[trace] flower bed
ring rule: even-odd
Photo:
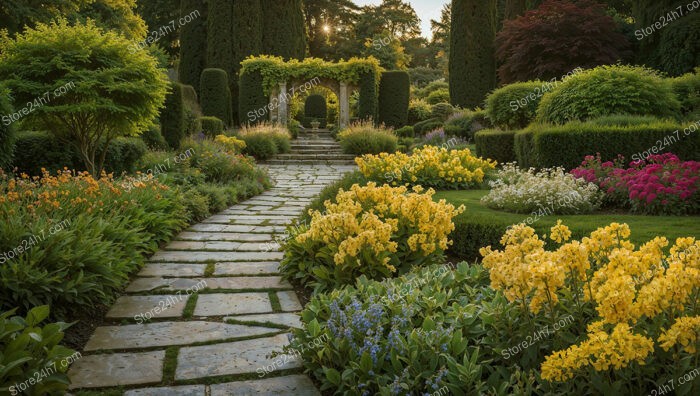
[[[596,185],[580,179],[566,173],[563,168],[545,169],[538,171],[533,169],[521,170],[516,164],[507,164],[496,174],[496,180],[488,183],[493,190],[481,200],[490,208],[517,213],[529,213],[541,211],[551,214],[581,214],[593,212],[600,204],[602,195]]]
[[[587,156],[579,168],[574,169],[571,173],[577,177],[596,184],[606,193],[605,202],[608,206],[628,209],[635,213],[658,215],[684,215],[700,213],[700,162],[692,161],[681,161],[677,156],[668,153],[661,155],[653,155],[644,160],[635,161],[624,167],[624,158],[620,157],[615,161],[603,162],[600,157]]]
[[[368,155],[355,159],[361,172],[370,180],[380,183],[389,183],[394,186],[406,184],[410,186],[418,185],[440,189],[467,189],[476,187],[483,182],[485,175],[495,168],[496,162],[474,157],[469,149],[457,150],[450,150],[433,146],[426,146],[416,150],[410,155],[399,153],[392,154]]]
[[[550,229],[550,243],[540,240],[532,228],[520,225],[509,230],[501,239],[506,248],[501,251],[483,248],[484,266],[448,265],[417,269],[401,277],[380,282],[359,278],[354,286],[315,295],[302,313],[303,329],[296,330],[290,347],[300,352],[308,371],[329,393],[404,394],[409,391],[421,394],[466,394],[465,389],[484,395],[495,389],[504,394],[584,394],[594,388],[598,393],[645,394],[695,369],[700,326],[695,298],[700,288],[700,241],[680,237],[667,255],[662,252],[668,241],[659,237],[637,249],[627,239],[631,231],[626,225],[616,224],[601,228],[579,241],[569,241],[570,231],[561,223]],[[699,386],[691,382],[675,385],[686,394],[695,394]],[[313,343],[316,348],[302,348]]]
[[[314,212],[308,229],[289,241],[285,247],[285,256],[281,266],[282,271],[287,277],[299,280],[305,285],[312,286],[318,291],[353,283],[358,276],[365,275],[374,280],[391,276],[396,273],[403,273],[415,266],[421,266],[441,261],[450,243],[448,236],[454,229],[452,218],[463,211],[443,201],[434,202],[432,189],[424,193],[421,187],[415,187],[411,193],[404,187],[377,186],[374,182],[364,186],[355,185],[348,191],[340,190],[336,198],[336,203],[326,202],[324,213]]]

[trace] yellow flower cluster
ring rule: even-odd
[[[555,250],[548,251],[533,229],[521,224],[508,229],[501,242],[505,247],[502,252],[486,247],[481,250],[484,266],[490,271],[491,287],[502,291],[509,301],[516,302],[536,314],[545,306],[553,311],[565,296],[570,296],[567,301],[583,301],[596,309],[599,319],[589,327],[588,341],[550,355],[542,366],[542,378],[549,380],[562,381],[571,378],[579,368],[591,365],[595,370],[619,369],[634,361],[641,363],[653,352],[655,333],[660,347],[667,350],[678,344],[688,353],[695,353],[700,329],[700,318],[696,316],[697,300],[700,289],[700,242],[692,238],[679,238],[666,255],[665,250],[669,243],[664,237],[658,237],[637,248],[627,239],[632,234],[628,225],[615,223],[598,229],[582,240],[568,242],[572,232],[559,221],[551,230],[550,239],[564,245]]]
[[[643,365],[646,357],[654,351],[654,344],[651,339],[633,333],[629,325],[622,323],[616,325],[610,334],[603,329],[602,322],[595,322],[588,326],[588,338],[579,345],[575,345],[566,350],[555,352],[546,358],[542,365],[542,378],[551,381],[565,381],[573,377],[577,370],[590,365],[597,371],[606,371],[611,368],[620,369],[634,361]]]
[[[235,153],[241,153],[246,147],[246,143],[242,140],[235,137],[229,137],[225,135],[219,135],[215,137],[214,141],[222,145],[228,151]]]
[[[447,238],[454,229],[453,218],[464,210],[464,207],[458,209],[442,200],[434,202],[432,198],[434,191],[430,190],[424,193],[421,187],[415,187],[411,193],[404,187],[378,186],[374,183],[370,183],[366,186],[355,185],[348,191],[340,190],[335,203],[325,202],[326,211],[322,213],[316,211],[311,213],[312,219],[309,229],[296,237],[297,242],[319,241],[331,248],[335,265],[359,266],[375,264],[383,266],[392,272],[397,271],[392,262],[393,253],[397,253],[404,238],[409,251],[427,256],[439,250],[445,250],[451,242]],[[372,258],[368,263],[366,257]]]
[[[493,161],[474,157],[469,149],[459,150],[450,150],[433,146],[426,146],[416,150],[410,155],[398,152],[394,154],[382,153],[378,155],[367,155],[357,158],[356,162],[361,172],[370,179],[379,182],[387,182],[394,186],[407,184],[428,186],[442,188],[464,188],[482,183],[486,172],[494,169],[497,164]]]

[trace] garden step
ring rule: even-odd
[[[182,386],[164,387],[135,389],[129,390],[124,393],[124,396],[199,396],[206,395],[206,385],[184,385]]]
[[[279,355],[272,357],[273,353],[279,353],[289,343],[287,334],[282,334],[273,337],[210,345],[181,348],[178,355],[175,381],[239,374],[253,374],[258,370],[272,365],[270,372],[302,367],[302,363],[298,357],[290,355]],[[281,364],[272,364],[276,362]]]
[[[279,273],[279,262],[226,262],[224,263],[216,263],[213,275],[218,276],[227,275],[231,276],[236,275],[273,275]]]
[[[116,354],[83,356],[72,365],[69,372],[69,377],[71,381],[71,385],[69,389],[92,388],[160,383],[162,380],[165,351],[154,351],[138,353],[122,353]]]
[[[304,154],[280,154],[274,159],[285,160],[311,159],[324,160],[346,160],[351,161],[355,159],[355,155],[351,155],[317,154],[312,154],[308,155]]]
[[[167,278],[157,277],[137,278],[125,289],[129,293],[137,293],[157,290],[160,291],[175,291],[200,290],[204,289],[215,290],[219,289],[248,291],[249,290],[267,290],[274,289],[279,290],[292,289],[292,285],[278,276],[243,276],[241,277],[196,278]]]
[[[199,317],[232,315],[243,314],[270,313],[273,311],[268,293],[234,293],[232,294],[203,294],[199,296],[195,310],[194,315]]]
[[[190,296],[184,295],[159,295],[155,296],[120,296],[105,317],[110,318],[135,318],[148,313],[154,318],[172,318],[181,317],[188,300]],[[160,309],[156,313],[156,308]]]
[[[266,162],[268,165],[288,165],[292,164],[297,165],[352,165],[354,162],[347,160],[318,160],[314,159],[292,160],[278,160],[274,159]]]
[[[288,326],[291,328],[302,328],[302,322],[299,314],[295,313],[272,313],[270,314],[264,314],[244,315],[224,317],[224,321],[232,320],[242,322],[271,323],[284,326]]]
[[[199,251],[160,251],[151,257],[150,262],[196,263],[219,262],[242,261],[268,261],[281,260],[284,255],[280,252],[221,252]]]

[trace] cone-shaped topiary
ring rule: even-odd
[[[380,80],[380,85],[378,103],[378,122],[384,124],[389,127],[398,128],[406,125],[408,121],[408,110],[410,98],[410,81],[409,74],[404,71],[389,71],[383,73]]]
[[[171,148],[176,149],[180,147],[180,143],[185,136],[186,123],[185,122],[185,108],[183,96],[183,85],[179,83],[171,83],[171,91],[166,97],[165,106],[161,113],[160,119],[161,123],[161,131],[166,141]]]

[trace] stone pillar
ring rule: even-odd
[[[276,123],[279,117],[278,106],[276,105],[278,100],[278,92],[275,88],[271,93],[269,99],[268,105],[265,107],[268,112],[268,120],[273,123]]]
[[[344,82],[340,83],[339,108],[339,127],[342,129],[346,128],[349,125],[350,115],[349,99],[348,84]]]
[[[277,122],[284,126],[286,126],[288,122],[288,117],[289,99],[287,96],[287,84],[288,83],[284,82],[279,84],[279,90],[277,106],[278,106],[278,117]]]

